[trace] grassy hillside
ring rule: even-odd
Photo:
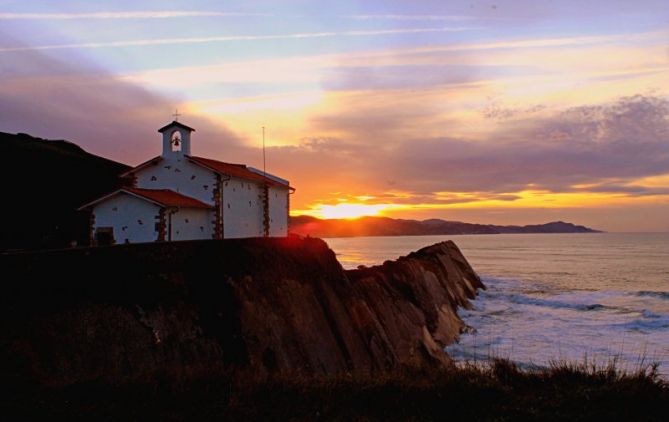
[[[0,398],[0,409],[5,416],[20,415],[22,419],[113,420],[228,420],[260,421],[279,420],[304,421],[443,421],[664,421],[669,410],[669,385],[657,377],[652,366],[628,373],[621,372],[613,366],[594,368],[588,365],[557,363],[551,368],[535,371],[521,371],[510,361],[498,360],[487,366],[467,366],[447,372],[409,373],[369,378],[335,377],[296,377],[259,380],[248,378],[240,381],[224,377],[211,377],[195,382],[168,384],[162,382],[113,386],[94,383],[61,389],[33,389],[22,387]]]
[[[0,222],[0,250],[50,248],[67,246],[74,239],[80,244],[87,241],[87,215],[74,210],[94,198],[113,190],[123,183],[117,176],[129,166],[88,153],[76,145],[62,140],[46,140],[23,134],[0,133],[0,156],[2,160],[0,167],[0,176],[3,181],[3,204]]]

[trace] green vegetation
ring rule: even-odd
[[[626,420],[643,421],[664,420],[669,411],[669,385],[657,375],[657,367],[652,365],[630,372],[616,368],[615,362],[603,367],[586,364],[555,363],[548,369],[527,371],[506,360],[497,359],[490,365],[463,365],[451,371],[436,373],[408,373],[365,378],[355,377],[278,377],[262,380],[254,380],[237,375],[235,383],[226,377],[180,382],[169,377],[140,384],[118,386],[80,385],[58,390],[33,390],[25,388],[4,396],[3,414],[19,414],[28,419],[43,417],[130,420],[342,420],[382,421],[393,420],[466,420],[470,421],[567,420]]]

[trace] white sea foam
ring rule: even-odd
[[[659,371],[669,378],[669,234],[550,234],[540,235],[446,236],[326,239],[346,268],[353,268],[359,265],[373,265],[445,239],[454,240],[488,287],[473,303],[473,310],[460,310],[460,315],[473,330],[462,335],[459,343],[447,347],[447,352],[457,360],[484,360],[494,357],[507,357],[524,366],[545,366],[556,360],[600,362],[604,364],[615,358],[622,367],[633,370],[641,364],[660,363]]]
[[[642,362],[647,363],[660,362],[660,372],[669,376],[669,313],[649,309],[663,309],[662,299],[649,297],[643,302],[627,300],[635,296],[623,291],[562,291],[538,293],[525,289],[525,283],[519,280],[505,280],[486,277],[484,281],[488,287],[474,303],[474,309],[460,311],[461,315],[468,325],[476,327],[476,331],[462,335],[459,343],[447,347],[446,351],[457,360],[484,360],[494,357],[507,357],[526,367],[537,366],[547,366],[551,361],[562,360],[581,362],[585,359],[604,364],[615,358],[624,368],[633,370]]]

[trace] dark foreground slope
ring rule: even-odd
[[[412,371],[377,377],[323,376],[272,377],[265,379],[216,376],[169,384],[163,380],[119,385],[92,382],[55,389],[15,389],[0,396],[0,411],[5,418],[22,420],[197,421],[203,420],[260,421],[473,421],[665,421],[669,410],[669,386],[649,370],[624,374],[613,367],[593,368],[586,365],[559,364],[549,369],[531,372],[522,371],[507,361],[499,360],[489,366],[481,367],[468,366],[425,372]]]
[[[262,376],[269,374],[366,374],[409,368],[445,368],[450,362],[442,347],[457,338],[463,324],[456,314],[458,306],[467,306],[482,283],[452,241],[431,246],[380,268],[345,273],[326,243],[319,239],[292,238],[181,242],[4,255],[0,257],[3,280],[0,366],[7,379],[57,386],[96,381],[123,383],[164,377],[189,378],[233,371]]]
[[[624,376],[614,370],[561,366],[547,372],[524,373],[505,361],[483,369],[453,367],[440,346],[455,339],[463,325],[455,313],[458,306],[465,306],[482,284],[453,242],[443,242],[379,267],[344,272],[323,240],[294,238],[185,242],[29,253],[0,256],[3,283],[0,298],[0,414],[6,418],[25,420],[381,420],[663,420],[669,410],[669,388],[650,371]]]
[[[60,140],[46,140],[23,134],[14,135],[0,132],[0,178],[3,182],[3,204],[0,216],[0,250],[15,249],[32,249],[62,247],[73,241],[81,243],[87,242],[88,214],[75,211],[79,206],[120,186],[123,182],[118,176],[127,166],[86,152],[75,144]]]

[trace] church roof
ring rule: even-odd
[[[154,203],[162,207],[198,208],[210,209],[211,206],[194,198],[166,189],[147,189],[132,187],[125,187],[87,204],[83,205],[79,210],[85,209],[104,201],[120,193],[126,193]]]
[[[192,162],[213,171],[217,173],[259,182],[265,182],[270,185],[286,187],[292,189],[287,181],[283,182],[278,178],[268,175],[266,176],[259,172],[253,171],[243,164],[238,164],[228,163],[202,157],[192,156],[185,156]],[[121,174],[122,177],[136,172],[152,165],[156,165],[164,159],[159,156],[151,159]]]
[[[138,165],[120,174],[121,177],[123,177],[133,173],[136,173],[137,171],[142,169],[151,165],[156,165],[162,161],[164,159],[160,156],[157,156]]]
[[[199,200],[168,189],[148,189],[132,187],[133,188],[127,188],[121,189],[153,201],[165,206],[170,207],[199,208],[211,208],[211,206]]]
[[[194,156],[188,156],[189,159],[195,163],[219,173],[249,180],[257,181],[266,183],[270,185],[290,187],[288,183],[283,183],[273,178],[255,172],[251,170],[245,165],[228,163],[206,158]]]
[[[157,130],[161,133],[164,132],[170,128],[175,127],[180,127],[187,130],[191,131],[195,131],[195,129],[181,123],[177,121],[172,121],[172,122]]]

